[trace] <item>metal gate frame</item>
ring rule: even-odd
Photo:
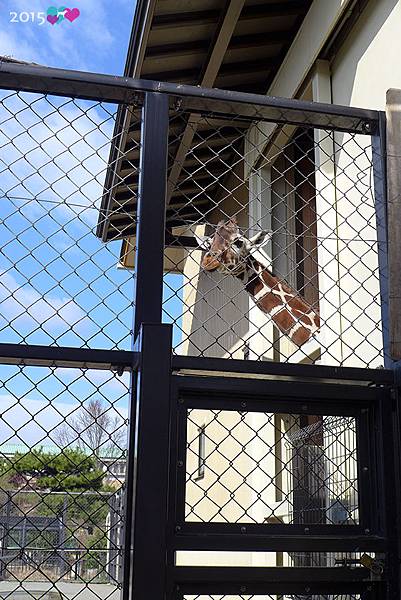
[[[123,593],[124,600],[181,598],[186,594],[346,593],[361,592],[364,598],[393,600],[400,597],[400,443],[401,419],[398,372],[388,356],[388,332],[387,247],[384,167],[385,149],[385,123],[383,114],[373,111],[308,103],[178,85],[2,63],[0,67],[0,88],[114,102],[132,103],[144,96],[142,119],[142,147],[140,169],[134,334],[136,341],[132,352],[0,344],[0,363],[9,364],[117,369],[131,371],[130,440],[126,498]],[[330,121],[342,130],[372,128],[382,306],[386,369],[377,370],[301,365],[284,365],[243,361],[172,356],[172,327],[161,324],[169,94],[185,100],[188,106],[200,106],[212,100],[223,105],[257,102],[261,110],[299,125],[299,114],[307,112],[313,126],[330,127]],[[364,492],[369,500],[363,507],[363,525],[345,530],[340,526],[316,526],[308,533],[295,526],[279,525],[253,526],[241,534],[236,526],[191,528],[176,517],[176,506],[182,507],[183,483],[176,473],[183,441],[180,414],[188,401],[203,402],[205,394],[220,406],[236,407],[241,393],[245,394],[251,407],[262,401],[267,406],[298,406],[306,400],[316,411],[339,410],[358,416],[360,441],[359,460],[368,470],[360,474]],[[267,568],[175,567],[174,556],[176,549],[232,549],[233,545],[241,550],[280,549],[363,549],[386,554],[384,575],[375,578],[367,568]],[[248,374],[244,379],[182,375],[189,370]],[[273,381],[256,381],[253,374],[273,376]],[[298,383],[294,393],[293,384],[282,379],[290,376]],[[356,382],[370,382],[370,388]]]
[[[141,465],[136,476],[137,523],[134,527],[134,557],[132,571],[135,596],[149,593],[149,567],[163,575],[150,585],[158,588],[161,597],[181,597],[186,594],[263,594],[361,593],[364,599],[399,599],[399,543],[397,506],[399,494],[396,440],[398,436],[397,414],[392,372],[318,367],[316,371],[298,366],[280,369],[280,365],[262,364],[230,365],[231,374],[253,369],[275,378],[264,381],[248,378],[202,376],[202,371],[221,369],[221,359],[190,359],[170,356],[169,325],[144,325],[141,329],[140,342],[141,358],[138,385],[138,409],[144,419],[147,412],[152,425],[137,428],[138,459]],[[185,412],[188,407],[204,408],[279,411],[351,415],[357,418],[358,454],[361,507],[361,524],[355,526],[267,524],[185,523],[183,516],[185,489]],[[315,551],[376,552],[384,557],[384,574],[377,576],[367,568],[309,567],[294,568],[268,567],[176,567],[174,559],[177,550],[201,550],[234,551]],[[199,376],[181,373],[188,365],[200,371]],[[290,372],[297,377],[296,389],[293,382],[283,380]],[[166,349],[154,352],[155,345],[159,346],[163,335]],[[150,404],[149,397],[157,398],[157,412]]]

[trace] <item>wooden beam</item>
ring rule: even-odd
[[[310,6],[312,0],[295,0],[287,2],[278,2],[271,4],[263,3],[256,5],[244,7],[241,16],[241,20],[268,18],[274,16],[282,16],[303,14]],[[161,29],[166,28],[203,25],[209,23],[217,22],[220,13],[216,10],[205,10],[203,11],[191,11],[179,13],[170,13],[162,15],[156,15],[153,20],[152,29]]]
[[[228,49],[232,50],[256,47],[263,47],[287,43],[293,39],[293,32],[290,30],[270,31],[259,33],[236,36],[232,38]],[[147,51],[146,58],[159,58],[168,56],[203,53],[208,52],[209,40],[198,40],[180,43],[170,43],[152,46]]]
[[[203,11],[191,11],[178,13],[174,12],[165,14],[156,15],[153,20],[152,27],[153,30],[175,27],[181,27],[190,25],[195,26],[200,24],[204,24],[216,22],[219,18],[220,12],[219,10],[205,10]]]
[[[246,0],[230,0],[223,18],[219,27],[213,44],[211,52],[204,68],[200,83],[201,87],[212,87],[222,64],[223,60],[237,23]],[[167,186],[167,203],[169,203],[173,192],[178,180],[187,154],[190,150],[193,139],[200,119],[200,115],[190,114],[169,175]]]
[[[296,36],[267,92],[271,96],[294,98],[302,85],[331,34],[345,13],[349,8],[352,0],[328,0],[324,2],[320,0],[314,0]],[[249,144],[247,148],[246,177],[257,161],[272,137],[276,128],[275,123],[260,122],[251,126],[247,135]]]

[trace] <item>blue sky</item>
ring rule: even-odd
[[[121,242],[103,244],[94,234],[107,164],[110,140],[114,124],[115,106],[89,102],[2,91],[0,109],[0,342],[105,348],[131,348],[133,273],[117,267]],[[50,3],[18,1],[2,4],[0,35],[0,54],[49,66],[114,74],[123,74],[135,3],[124,0],[75,2],[67,8],[79,8],[80,16],[72,23],[66,20],[54,25],[47,22],[40,26],[38,13],[47,11]],[[52,433],[65,416],[75,411],[94,395],[101,396],[109,408],[126,418],[128,377],[119,378],[111,373],[70,371],[65,369],[19,368],[1,366],[0,371],[0,446],[6,443],[47,444],[52,443]],[[180,276],[169,276],[165,292],[167,313],[179,314],[180,302],[174,292],[181,286]],[[22,22],[32,13],[33,22]]]
[[[38,63],[48,66],[122,75],[124,66],[135,6],[135,0],[74,0],[73,4],[67,3],[55,4],[38,0],[14,0],[7,2],[1,2],[0,54]],[[80,16],[72,23],[66,21],[53,25],[47,22],[41,26],[37,19],[33,22],[19,22],[21,12],[46,12],[50,6],[76,8],[80,9]],[[18,22],[11,22],[11,12],[18,12]]]

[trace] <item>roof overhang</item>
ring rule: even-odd
[[[125,76],[253,92],[266,92],[308,9],[312,0],[259,1],[255,0],[194,0],[190,3],[179,0],[139,0],[136,9],[125,70]],[[210,191],[210,178],[216,176],[210,161],[210,146],[217,153],[222,152],[228,155],[227,142],[235,144],[247,128],[247,124],[224,122],[213,120],[204,121],[187,112],[182,120],[175,119],[170,128],[170,162],[169,166],[166,222],[171,237],[183,230],[181,226],[199,220],[200,215],[210,210],[210,201],[199,192],[205,187]],[[132,268],[134,259],[137,180],[139,162],[140,110],[119,107],[98,225],[97,233],[104,241],[122,239],[121,264]],[[196,139],[200,160],[209,160],[207,169],[194,169],[193,158],[186,155]],[[176,248],[166,251],[173,253],[171,264],[184,264],[185,250]],[[220,135],[213,139],[212,130],[224,126],[224,140]],[[202,138],[207,142],[202,147]]]
[[[266,94],[296,35],[313,0],[190,0],[138,0],[125,69],[125,76],[243,92]],[[186,225],[189,236],[191,223],[201,224],[201,215],[210,214],[210,202],[208,198],[213,191],[212,181],[224,176],[218,172],[218,161],[214,164],[209,150],[229,160],[230,147],[240,144],[249,126],[249,121],[233,120],[203,119],[188,110],[180,119],[172,109],[169,145],[168,185],[166,213],[167,235],[174,246],[174,237]],[[121,252],[121,265],[133,266],[139,159],[140,121],[140,107],[119,107],[97,231],[97,235],[105,241],[120,239],[124,241]],[[208,161],[206,169],[193,167],[195,143],[201,160]],[[175,247],[173,261],[183,265],[185,250],[181,248],[181,258],[178,262]],[[201,194],[202,189],[208,189],[208,194]],[[224,126],[224,138],[220,135]]]

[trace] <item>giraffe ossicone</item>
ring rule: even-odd
[[[273,275],[268,258],[259,248],[265,244],[272,232],[260,232],[249,239],[241,235],[235,217],[225,221],[220,221],[213,236],[198,241],[200,249],[206,250],[201,265],[205,271],[216,271],[232,275],[238,278],[261,311],[269,315],[280,331],[299,347],[306,343],[318,332],[320,325],[320,318],[318,313],[303,297],[284,281]]]

